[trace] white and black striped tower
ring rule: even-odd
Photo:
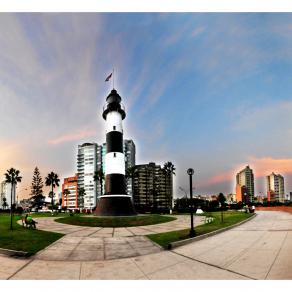
[[[114,88],[106,99],[106,104],[104,107],[102,116],[106,121],[106,144],[107,146],[105,160],[105,194],[99,197],[99,201],[95,213],[96,215],[105,216],[123,216],[136,215],[131,196],[126,194],[125,169],[125,159],[123,151],[123,133],[122,120],[124,120],[126,116],[125,109],[121,102],[121,97]]]

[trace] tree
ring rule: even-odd
[[[2,205],[3,209],[6,209],[8,207],[7,200],[5,197],[1,200],[3,201]]]
[[[49,198],[54,198],[55,197],[55,193],[51,191],[50,191],[48,195]]]
[[[131,179],[132,181],[133,179],[137,174],[137,170],[136,166],[133,166],[128,168],[127,167],[125,177],[127,181],[127,182]],[[133,189],[133,181],[132,182],[132,191]]]
[[[60,179],[59,179],[57,174],[53,172],[52,172],[47,175],[46,180],[45,182],[46,186],[51,186],[51,192],[52,196],[51,194],[52,204],[52,213],[54,209],[53,208],[54,203],[53,196],[54,198],[54,193],[53,191],[56,186],[59,186]]]
[[[68,196],[70,193],[71,192],[67,189],[64,189],[63,193],[64,197],[64,200],[66,196],[66,207],[68,210]]]
[[[223,208],[225,204],[226,200],[226,198],[223,193],[219,193],[218,198],[217,196],[217,200],[221,205],[221,221],[223,224]]]
[[[44,198],[45,198],[43,194],[43,183],[42,178],[39,171],[38,167],[35,167],[32,180],[30,199],[32,200],[32,204],[33,206],[37,206],[39,208],[43,203]]]
[[[85,190],[84,188],[79,188],[78,191],[78,205],[80,210],[80,206],[84,207],[84,196],[86,195]]]
[[[172,201],[171,203],[172,197],[172,191],[171,193],[172,187],[172,175],[176,175],[175,172],[175,168],[173,164],[174,163],[167,161],[164,165],[163,170],[165,173],[167,180],[166,178],[165,191],[167,195],[167,185],[170,188],[168,194],[169,192],[169,198],[168,196],[170,209],[172,208]]]
[[[218,197],[217,198],[218,201],[221,205],[221,207],[224,207],[226,200],[226,198],[223,193],[219,193]]]
[[[15,193],[15,187],[19,181],[20,183],[22,179],[22,178],[20,175],[19,177],[20,171],[13,168],[10,168],[5,174],[5,182],[11,184],[11,200],[10,215],[11,219],[10,226],[11,231],[13,229],[12,224],[12,209],[13,201],[12,199],[13,189]]]
[[[132,166],[132,167],[127,168],[125,177],[127,178],[125,179],[131,179],[135,177],[137,169],[136,166]]]
[[[102,195],[103,189],[103,182],[105,178],[105,176],[102,170],[103,169],[100,169],[96,171],[95,172],[93,176],[94,181],[98,181],[100,185],[100,190],[101,190],[100,194]]]

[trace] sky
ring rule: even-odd
[[[18,187],[20,197],[27,196],[34,168],[38,166],[43,177],[53,170],[61,179],[75,174],[77,146],[85,142],[105,143],[105,123],[102,117],[102,109],[106,97],[112,88],[112,82],[105,82],[105,78],[115,69],[115,87],[121,96],[128,115],[124,121],[124,139],[133,139],[136,145],[136,164],[155,162],[162,165],[171,160],[176,168],[174,193],[177,197],[185,195],[178,187],[188,190],[188,178],[186,171],[190,166],[195,170],[193,185],[195,194],[235,193],[235,174],[248,165],[254,170],[256,194],[266,193],[265,176],[273,172],[284,175],[286,194],[292,190],[292,13],[261,13],[0,13],[0,175],[4,174],[9,167],[20,169],[23,180]]]

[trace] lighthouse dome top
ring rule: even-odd
[[[126,116],[125,109],[124,105],[121,102],[121,98],[120,96],[115,89],[112,89],[110,93],[107,97],[106,100],[106,104],[103,108],[103,112],[102,116],[106,121],[106,117],[109,112],[115,111],[120,113],[122,117],[122,119],[125,119]]]
[[[109,95],[107,96],[106,101],[108,103],[119,103],[121,102],[121,98],[120,96],[115,89],[112,89]]]

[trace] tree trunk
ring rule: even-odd
[[[52,198],[51,200],[52,206],[52,214],[54,212],[53,205],[53,183],[52,185],[52,190],[51,194]]]
[[[12,221],[12,197],[13,187],[13,183],[11,183],[11,199],[10,214],[11,220],[10,229],[13,230]]]

